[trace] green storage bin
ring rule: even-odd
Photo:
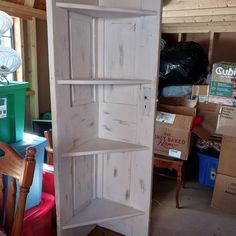
[[[29,86],[29,82],[11,82],[8,84],[0,84],[0,141],[8,143],[13,143],[22,140],[24,130],[25,108],[26,90]]]

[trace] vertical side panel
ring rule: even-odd
[[[84,207],[85,207],[91,202],[93,195],[93,170],[94,172],[93,165],[93,156],[85,156],[81,157],[74,157],[73,160],[73,195],[74,213],[76,213]]]
[[[106,77],[119,78],[130,78],[134,77],[135,67],[136,53],[135,49],[136,35],[135,30],[136,32],[136,25],[134,19],[127,19],[125,20],[121,19],[117,20],[111,19],[113,20],[106,20],[105,29],[105,36],[106,34],[105,43],[105,67]]]
[[[108,139],[117,140],[119,141],[135,143],[136,142],[137,128],[137,110],[136,106],[130,106],[118,104],[117,104],[104,103],[100,105],[100,118],[101,116],[100,125],[100,137]]]
[[[105,198],[122,203],[128,205],[130,204],[130,196],[131,166],[131,153],[116,153],[112,154],[109,154],[104,160],[104,189],[103,193]]]
[[[71,58],[70,57],[71,64],[70,62],[71,70],[71,79],[86,78],[91,78],[93,74],[93,38],[94,32],[93,19],[90,17],[79,15],[75,13],[70,13],[69,16],[70,38],[70,52]],[[75,106],[91,103],[95,101],[94,87],[92,85],[74,86],[72,84],[72,105]]]
[[[104,94],[103,98],[104,102],[109,103],[120,104],[133,105],[137,105],[138,99],[138,95],[137,93],[139,88],[138,87],[140,86],[134,86],[128,85],[130,86],[122,85],[107,85],[105,86],[104,87]]]
[[[61,153],[66,150],[70,144],[71,138],[69,132],[65,132],[64,128],[61,124],[66,122],[69,119],[68,106],[70,107],[70,103],[68,103],[69,93],[65,91],[62,86],[58,88],[57,81],[59,79],[64,79],[69,78],[69,62],[68,17],[67,12],[68,11],[56,8],[56,0],[46,1],[47,5],[48,40],[49,54],[50,87],[52,116],[53,143],[54,145],[55,192],[56,196],[57,226],[58,230],[57,232],[59,236],[63,235],[61,228],[64,222],[71,218],[73,213],[72,202],[72,187],[71,160],[66,160],[61,158]],[[63,111],[63,115],[59,115],[59,111]],[[63,99],[61,98],[60,94],[64,94]]]
[[[69,13],[70,40],[71,62],[71,75],[72,79],[81,78],[91,78],[92,74],[92,69],[93,45],[92,41],[93,33],[93,18],[77,14],[72,12],[73,13]]]

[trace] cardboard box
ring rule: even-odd
[[[216,179],[211,206],[216,209],[231,213],[236,214],[236,178],[234,177],[226,176],[228,175],[217,174]]]
[[[192,88],[192,99],[199,99],[197,100],[201,103],[204,102],[208,102],[209,92],[209,85],[193,85]]]
[[[186,116],[177,114],[169,113],[158,111],[157,114],[157,118],[155,124],[154,148],[154,152],[163,155],[169,156],[187,161],[188,157],[190,144],[191,133],[191,129],[193,120],[193,116]]]
[[[217,124],[219,112],[220,110],[220,106],[219,104],[211,103],[198,103],[197,108],[197,113],[203,120],[201,126],[211,134],[214,134],[216,131]]]
[[[191,143],[191,134],[194,133],[198,136],[205,140],[209,138],[209,132],[202,128],[203,127],[198,126],[191,130],[193,121],[196,115],[197,100],[192,100],[181,98],[161,98],[160,102],[157,106],[158,113],[157,114],[157,119],[155,125],[155,130],[154,149],[155,153],[157,153],[168,156],[184,160],[187,160]]]
[[[212,79],[210,87],[209,96],[209,102],[210,102],[227,105],[232,106],[236,106],[236,63],[222,62],[221,63],[217,63],[213,64],[212,75]]]
[[[161,104],[157,104],[157,110],[159,111],[163,111],[168,113],[172,113],[182,115],[195,117],[197,113],[197,109],[195,108],[180,106],[171,105]]]
[[[232,177],[236,177],[236,155],[235,157],[236,149],[236,138],[228,136],[223,136],[222,140],[220,156],[217,172],[221,174],[227,175]]]
[[[216,133],[228,136],[236,137],[236,108],[234,107],[226,106],[222,105],[219,112],[217,124],[216,131]]]
[[[175,97],[168,97],[170,98],[161,97],[158,102],[158,104],[161,104],[168,105],[181,107],[196,108],[198,101],[197,99],[190,99]]]

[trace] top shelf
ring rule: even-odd
[[[144,10],[131,9],[119,8],[113,8],[100,6],[71,3],[58,2],[57,1],[56,6],[62,8],[72,11],[80,13],[86,15],[94,17],[108,17],[112,18],[125,17],[132,17],[147,16],[156,15],[157,13],[156,11]]]
[[[78,79],[62,80],[58,80],[57,83],[63,85],[90,85],[88,84],[95,85],[103,84],[118,85],[126,85],[131,84],[129,85],[144,84],[151,84],[152,82],[151,80],[143,79],[117,79],[98,78],[94,79]]]

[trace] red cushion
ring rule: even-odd
[[[45,236],[49,236],[53,235],[52,226],[52,215],[55,204],[55,198],[53,195],[43,192],[42,193],[42,199],[39,205],[25,211],[23,227],[23,236],[39,236],[43,235]]]
[[[43,190],[44,192],[49,193],[55,196],[54,179],[54,171],[50,170],[51,165],[45,164],[44,163],[43,174],[43,184],[42,182]]]

